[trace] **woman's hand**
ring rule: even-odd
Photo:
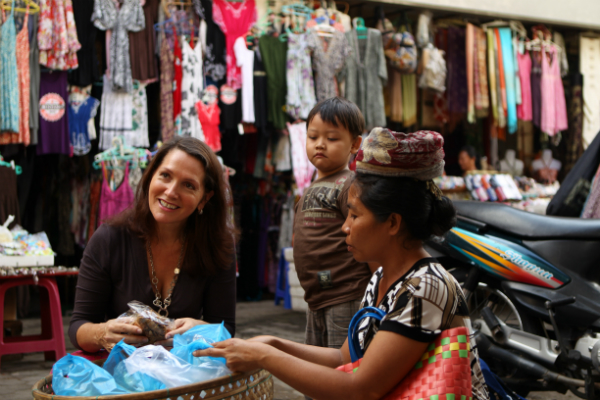
[[[204,321],[191,318],[181,318],[175,320],[173,324],[173,328],[165,335],[165,339],[171,339],[177,334],[182,334],[195,326],[203,324],[209,324]]]
[[[229,369],[234,372],[243,372],[261,368],[260,362],[268,352],[274,350],[271,346],[255,341],[248,341],[240,339],[230,339],[225,341],[214,343],[212,348],[196,351],[192,354],[197,357],[202,357],[207,356],[226,359],[226,364]]]
[[[99,325],[96,336],[96,340],[99,345],[109,351],[122,339],[124,339],[125,343],[137,346],[145,344],[148,342],[148,338],[142,335],[142,329],[138,326],[133,324],[131,319],[127,318],[120,318],[110,320],[105,323]]]

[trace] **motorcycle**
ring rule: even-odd
[[[600,398],[600,220],[542,216],[522,211],[501,204],[465,201],[454,201],[457,212],[457,225],[443,238],[437,238],[426,243],[427,250],[461,283],[469,306],[474,334],[480,356],[505,383],[519,394],[525,395],[530,391],[557,391],[563,393],[569,390],[579,397],[590,400]]]

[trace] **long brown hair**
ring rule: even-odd
[[[204,207],[202,216],[195,211],[189,216],[184,228],[187,242],[185,259],[182,265],[183,269],[191,273],[199,272],[213,274],[220,268],[228,268],[232,262],[235,250],[234,246],[237,230],[228,220],[227,185],[223,177],[223,171],[220,163],[213,151],[203,142],[197,139],[189,137],[176,137],[161,146],[145,171],[136,192],[135,202],[131,207],[111,219],[107,223],[112,226],[125,228],[146,241],[150,240],[156,233],[156,223],[149,206],[149,186],[154,175],[168,153],[175,149],[180,150],[200,161],[205,168],[204,183],[205,195],[213,190],[214,194]]]

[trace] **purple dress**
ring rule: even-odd
[[[448,107],[448,111],[452,113],[466,113],[468,106],[467,78],[466,73],[466,32],[464,28],[454,27],[452,26],[448,28],[447,76],[448,82],[447,87]]]
[[[531,79],[531,88],[532,108],[533,122],[535,126],[540,127],[541,121],[541,64],[540,53],[539,52],[535,53],[531,53],[532,58]]]
[[[100,200],[98,221],[100,225],[106,220],[129,207],[134,202],[134,194],[129,182],[129,163],[126,163],[124,178],[122,182],[116,190],[112,191],[106,178],[106,172],[102,184],[101,195]],[[103,170],[105,168],[103,164]]]
[[[51,72],[42,72],[40,77],[39,112],[39,137],[37,149],[37,154],[70,154],[70,144],[67,105],[68,93],[67,89],[68,83],[67,79],[68,75],[68,71],[55,71]]]

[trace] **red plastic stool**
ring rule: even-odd
[[[66,355],[60,298],[58,288],[54,277],[39,276],[39,281],[36,283],[32,277],[12,277],[0,280],[0,356],[8,354],[20,353],[45,352],[45,361],[54,360],[58,360]],[[36,335],[16,337],[4,337],[4,303],[6,291],[10,288],[23,285],[37,285],[40,289],[41,322],[42,330],[41,335]]]

